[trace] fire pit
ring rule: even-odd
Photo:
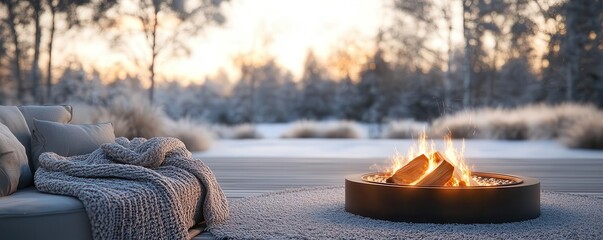
[[[431,223],[498,223],[519,221],[536,218],[540,215],[540,184],[538,180],[533,178],[507,175],[495,173],[471,172],[465,163],[463,156],[464,147],[459,151],[455,149],[450,138],[446,139],[447,147],[443,154],[435,151],[435,144],[427,145],[426,134],[422,133],[419,138],[418,145],[413,146],[406,157],[398,155],[394,157],[391,166],[378,172],[348,176],[345,182],[345,210],[351,213],[371,218],[393,221]]]

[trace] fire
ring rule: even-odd
[[[384,173],[389,177],[393,176],[396,171],[400,169],[419,156],[424,155],[428,158],[428,166],[426,171],[421,177],[410,184],[411,185],[415,185],[425,177],[435,170],[440,163],[436,155],[437,152],[435,144],[432,139],[428,142],[427,135],[424,130],[423,132],[419,133],[419,138],[408,150],[406,156],[396,153],[391,160],[391,165],[385,169]],[[445,138],[445,149],[443,153],[446,159],[454,168],[452,176],[445,186],[474,186],[481,185],[473,179],[470,169],[466,163],[464,156],[465,145],[463,140],[461,148],[457,149],[453,144],[451,136],[447,135]]]

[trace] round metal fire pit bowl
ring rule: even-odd
[[[540,184],[539,179],[490,173],[473,172],[477,176],[513,180],[515,184],[492,186],[464,187],[426,187],[410,186],[373,182],[363,180],[363,175],[352,175],[347,177],[345,183],[345,211],[366,217],[391,221],[402,222],[431,223],[500,223],[521,221],[540,217]]]

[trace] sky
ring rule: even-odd
[[[227,21],[223,26],[206,28],[202,35],[188,40],[192,51],[188,58],[173,59],[159,63],[157,71],[168,80],[177,79],[184,83],[201,82],[208,76],[214,75],[219,69],[223,69],[233,78],[237,77],[238,71],[233,64],[233,58],[240,53],[263,52],[274,57],[281,66],[290,71],[296,77],[300,77],[303,71],[303,65],[308,49],[312,49],[319,58],[325,58],[335,48],[350,38],[368,48],[375,46],[373,40],[379,29],[387,19],[385,1],[365,0],[316,0],[294,1],[270,0],[232,0],[223,7]],[[70,33],[63,37],[71,39],[79,37],[85,41],[62,41],[64,51],[58,54],[63,60],[76,59],[84,64],[84,68],[95,68],[101,72],[121,73],[122,75],[129,71],[144,74],[140,67],[136,67],[125,53],[129,51],[136,52],[136,43],[131,43],[123,49],[112,48],[109,42],[98,36],[98,31],[86,29],[75,35]]]

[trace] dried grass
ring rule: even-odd
[[[428,124],[424,122],[419,122],[412,119],[403,119],[405,120],[390,121],[385,128],[382,135],[383,138],[396,139],[408,139],[417,138],[419,133],[423,131],[428,131]]]
[[[159,107],[153,106],[145,99],[114,99],[109,105],[108,110],[111,121],[113,124],[116,136],[119,137],[133,138],[137,137],[150,138],[165,135],[163,134],[166,130],[166,125],[169,124],[168,119],[164,112]]]
[[[488,124],[484,124],[483,129],[481,132],[483,138],[493,139],[512,140],[526,140],[528,137],[528,128],[525,121],[523,119],[512,116],[507,117],[495,118],[490,119]]]
[[[210,131],[201,125],[189,119],[183,119],[176,121],[169,119],[163,111],[158,107],[153,106],[145,99],[129,99],[122,98],[113,100],[107,107],[73,104],[73,116],[72,123],[79,124],[91,124],[105,122],[112,122],[116,137],[125,137],[131,139],[137,137],[150,138],[164,136],[175,137],[183,141],[190,151],[202,151],[206,150],[211,146],[212,138]]]
[[[284,138],[322,138],[322,131],[323,133],[322,127],[317,122],[313,121],[306,120],[302,120],[294,123],[292,125],[281,137]]]
[[[170,121],[166,128],[167,130],[164,135],[170,137],[174,137],[180,139],[186,146],[188,150],[193,151],[204,151],[210,148],[213,142],[212,137],[208,129],[201,124],[197,123],[191,119],[185,118],[174,121]]]
[[[528,139],[534,140],[549,139],[556,139],[559,135],[559,129],[560,127],[558,114],[556,112],[554,106],[550,106],[542,104],[538,104],[536,105],[530,105],[517,109],[517,115],[525,119],[526,125],[528,129]]]
[[[255,125],[251,124],[240,124],[232,126],[220,125],[211,125],[209,129],[217,138],[226,139],[260,139],[264,137],[256,130]]]
[[[432,132],[438,135],[442,135],[451,132],[454,138],[475,138],[498,139],[515,140],[534,139],[555,139],[561,136],[566,129],[569,129],[576,125],[584,119],[590,118],[594,115],[600,115],[602,112],[592,105],[587,105],[570,103],[553,106],[542,104],[529,105],[513,109],[491,108],[484,108],[461,112],[436,119],[432,125]],[[583,123],[591,126],[592,124]]]
[[[454,138],[465,138],[463,139],[477,138],[480,136],[481,128],[482,121],[476,122],[477,117],[478,113],[474,111],[463,111],[457,113],[441,117],[433,121],[431,127],[431,135],[439,137],[442,137],[449,134]]]
[[[554,106],[550,106],[542,104],[525,106],[517,110],[516,114],[525,118],[526,124],[528,127],[528,139],[554,139],[560,137],[566,129],[574,125],[579,120],[601,113],[595,106],[587,104],[565,103]]]
[[[108,110],[106,108],[98,106],[92,106],[84,104],[71,104],[72,108],[72,119],[69,123],[76,124],[93,124],[105,122],[109,122],[111,121]]]
[[[356,123],[351,121],[339,121],[335,122],[331,122],[327,123],[326,127],[323,128],[323,132],[322,136],[325,138],[353,139],[362,138],[364,136],[362,128]]]
[[[303,120],[294,123],[281,137],[284,138],[338,138],[355,139],[364,137],[364,132],[360,126],[356,123],[351,121],[341,121],[321,123],[313,121]]]
[[[571,148],[598,149],[603,149],[603,116],[602,112],[597,114],[591,114],[590,116],[580,119],[576,119],[571,126],[566,127],[563,131],[560,139],[562,143]]]
[[[229,138],[234,139],[259,139],[263,137],[256,129],[254,125],[250,124],[242,124],[231,127],[230,128],[230,134]]]

